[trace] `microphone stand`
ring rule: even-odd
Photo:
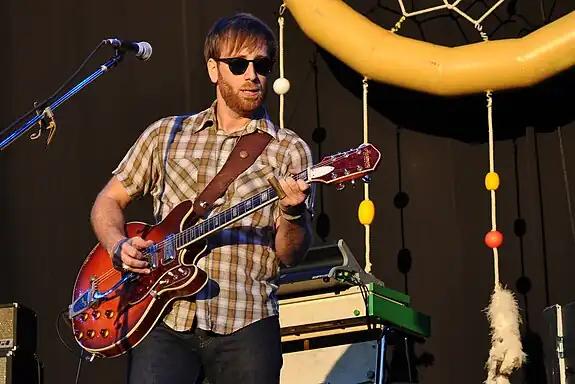
[[[101,65],[99,69],[94,72],[57,100],[50,105],[34,103],[36,112],[36,116],[31,119],[20,128],[11,134],[6,138],[0,142],[0,150],[4,150],[9,145],[33,127],[34,125],[39,124],[39,130],[31,135],[31,139],[36,139],[40,137],[43,131],[50,130],[47,142],[49,144],[53,136],[56,129],[56,124],[53,111],[58,107],[95,80],[111,69],[115,67],[123,60],[124,52],[116,49],[115,55],[105,63]]]

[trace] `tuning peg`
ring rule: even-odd
[[[354,178],[353,180],[352,178],[351,183],[352,188],[355,188],[356,182]]]
[[[345,184],[344,183],[340,183],[336,186],[336,190],[339,191],[343,190],[345,188]]]
[[[369,183],[373,180],[368,176],[363,176],[362,179],[363,182],[365,183]]]

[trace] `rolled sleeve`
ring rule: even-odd
[[[297,136],[288,146],[286,154],[283,158],[283,163],[280,168],[283,173],[279,176],[286,177],[296,175],[307,169],[313,165],[313,160],[310,148],[307,143]],[[313,217],[315,213],[315,185],[313,182],[310,186],[310,192],[305,201],[306,207]],[[278,205],[275,206],[274,213],[274,219],[277,220],[280,214]]]

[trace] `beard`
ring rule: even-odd
[[[218,75],[218,86],[223,99],[228,107],[237,114],[243,117],[248,117],[251,115],[263,104],[267,91],[266,87],[252,82],[246,82],[236,91],[229,83],[225,81],[221,75]],[[240,90],[245,89],[254,89],[256,88],[260,89],[260,92],[253,96],[246,95]]]

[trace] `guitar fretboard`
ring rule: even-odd
[[[238,220],[247,214],[273,202],[277,197],[273,188],[269,188],[265,190],[195,225],[181,232],[174,237],[175,245],[178,249],[210,233],[226,226]],[[307,180],[307,170],[304,170],[293,178],[297,180],[300,179]]]

